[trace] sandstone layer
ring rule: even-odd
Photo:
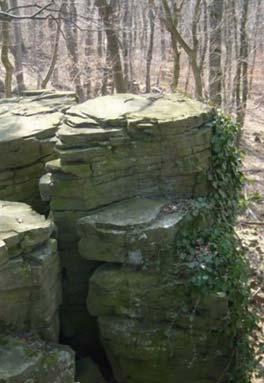
[[[58,257],[56,240],[51,238],[54,228],[53,223],[34,211],[27,204],[12,202],[0,201],[0,333],[11,331],[17,333],[32,331],[38,334],[44,339],[57,342],[59,331],[59,322],[58,311],[61,300],[60,262]]]
[[[0,123],[1,127],[0,144],[0,199],[28,203],[41,212],[45,211],[45,206],[41,201],[39,194],[38,185],[39,179],[45,172],[45,163],[55,157],[54,151],[55,137],[58,126],[63,117],[63,112],[76,102],[74,94],[70,92],[56,93],[46,91],[36,92],[28,92],[27,97],[0,100]]]

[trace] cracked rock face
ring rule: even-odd
[[[39,179],[45,172],[45,163],[55,157],[54,156],[55,135],[59,124],[63,117],[63,112],[73,104],[75,103],[75,97],[73,93],[54,93],[53,92],[30,92],[27,97],[12,99],[5,99],[0,101],[0,121],[1,125],[0,148],[0,199],[29,203],[39,211],[43,211],[44,207],[39,196],[38,185]]]
[[[53,223],[34,211],[27,204],[11,202],[0,201],[0,332],[11,331],[34,331],[45,339],[54,341],[58,339],[59,326],[58,315],[58,309],[61,299],[60,266],[56,241],[50,238],[54,228]]]

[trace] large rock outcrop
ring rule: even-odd
[[[228,300],[224,294],[210,291],[204,298],[190,288],[197,254],[185,260],[177,253],[175,245],[183,232],[196,228],[201,229],[213,223],[213,218],[194,212],[195,198],[207,195],[209,190],[207,175],[211,159],[212,111],[207,106],[178,94],[156,98],[131,95],[121,95],[101,97],[70,108],[58,132],[59,140],[55,148],[60,158],[47,164],[48,173],[41,181],[41,191],[45,200],[50,200],[51,211],[58,230],[58,238],[63,270],[63,286],[62,332],[71,344],[90,350],[95,332],[90,314],[98,318],[101,339],[113,368],[116,379],[121,383],[157,383],[165,382],[214,383],[226,368],[233,340],[218,331],[227,323],[229,315]],[[89,313],[85,309],[89,280],[90,284],[87,302]]]
[[[56,240],[51,238],[54,228],[53,223],[37,213],[28,205],[21,203],[0,201],[0,334],[7,331],[18,332],[24,332],[33,331],[46,340],[57,341],[59,332],[59,322],[58,311],[61,300],[61,285],[60,264],[57,249]]]
[[[27,93],[27,97],[0,100],[0,118],[1,124],[0,147],[0,199],[28,203],[36,209],[41,212],[45,211],[45,205],[41,201],[38,187],[39,179],[45,172],[45,163],[55,157],[54,148],[55,140],[55,135],[59,124],[63,117],[63,112],[76,102],[74,93],[69,92],[57,93],[45,91],[38,92],[35,91]]]

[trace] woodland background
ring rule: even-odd
[[[95,96],[128,91],[136,93],[173,91],[178,89],[199,99],[209,100],[229,113],[236,113],[240,122],[244,121],[247,102],[249,97],[263,97],[261,85],[257,79],[263,77],[264,45],[263,38],[264,30],[264,2],[260,0],[91,0],[40,0],[36,2],[29,0],[0,0],[1,9],[0,18],[2,28],[1,51],[2,64],[0,68],[1,89],[9,97],[12,91],[20,94],[25,88],[36,88],[75,89],[81,101]]]

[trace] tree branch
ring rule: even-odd
[[[19,16],[14,14],[8,13],[12,10],[14,10],[14,8],[4,12],[5,11],[0,11],[0,21],[3,21],[10,22],[14,20],[36,19],[40,19],[38,16],[50,7],[50,6],[54,5],[54,0],[51,0],[49,3],[39,9],[34,13],[31,15],[25,16],[27,15],[21,16]],[[40,7],[37,5],[33,5],[29,6],[25,6],[26,8],[33,7]],[[49,16],[45,16],[40,18],[43,19],[45,19]]]

